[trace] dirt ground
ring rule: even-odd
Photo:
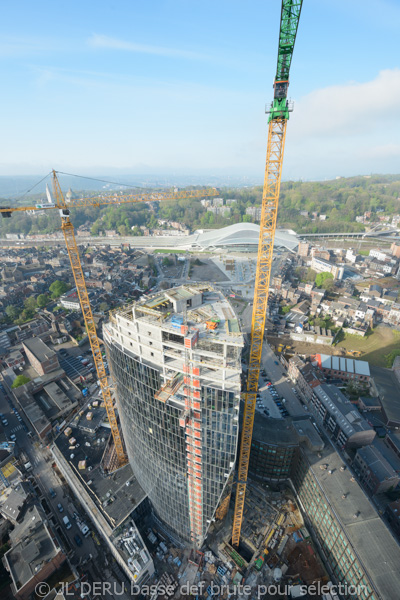
[[[295,577],[293,576],[299,575],[304,582],[309,585],[320,580],[327,578],[326,572],[317,554],[313,548],[311,543],[307,541],[299,542],[297,543],[292,540],[290,540],[286,554],[286,557],[289,563],[289,569],[285,575]]]
[[[366,279],[361,282],[357,283],[357,288],[361,289],[368,287],[373,284],[379,284],[382,288],[391,289],[398,289],[398,281],[393,277],[385,277],[380,279],[374,279],[372,278]]]
[[[305,355],[307,356],[317,354],[317,353],[321,354],[337,355],[344,356],[341,351],[332,346],[328,346],[319,344],[313,344],[306,342],[301,342],[292,340],[287,336],[279,337],[271,336],[267,336],[268,342],[273,346],[278,347],[280,343],[290,346],[294,350],[296,354]]]
[[[211,259],[207,259],[203,257],[192,257],[191,260],[190,279],[196,281],[221,282],[225,281],[229,281],[229,279],[214,263]],[[195,265],[194,262],[198,259],[202,264],[200,265]]]
[[[297,354],[306,355],[322,354],[352,357],[349,350],[357,350],[361,352],[361,355],[353,358],[368,361],[371,365],[389,368],[392,366],[389,362],[389,355],[400,348],[400,332],[385,326],[379,326],[364,337],[355,335],[345,334],[345,338],[335,346],[331,346],[316,344],[312,344],[305,342],[299,342],[289,339],[284,338],[268,337],[268,341],[272,344],[277,345],[281,343],[287,343]]]
[[[389,355],[400,347],[400,332],[388,327],[379,326],[371,333],[364,337],[360,337],[355,335],[346,335],[345,339],[337,344],[337,348],[343,348],[346,350],[358,350],[362,352],[361,359],[369,362],[370,364],[381,367],[392,367],[388,363]]]

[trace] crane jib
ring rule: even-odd
[[[270,106],[266,111],[269,115],[268,121],[279,119],[289,119],[289,114],[292,109],[291,105],[287,100],[289,81],[289,75],[292,57],[297,33],[298,26],[303,0],[282,0],[282,4],[278,52],[277,69],[274,84],[274,98]]]
[[[278,50],[278,55],[277,68],[275,80],[278,81],[288,80],[291,62],[298,26],[303,0],[283,0],[282,3],[280,31]]]

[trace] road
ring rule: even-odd
[[[55,523],[60,526],[63,535],[65,535],[75,556],[79,559],[86,559],[90,553],[94,559],[98,557],[98,547],[91,537],[83,538],[76,522],[72,517],[74,509],[82,516],[82,520],[86,522],[84,511],[80,509],[80,505],[77,499],[72,505],[72,500],[67,494],[68,488],[62,484],[52,466],[53,461],[51,453],[38,441],[28,435],[29,427],[24,421],[19,422],[13,411],[14,405],[10,405],[5,396],[12,398],[10,391],[5,388],[5,392],[0,390],[0,411],[8,421],[8,425],[3,428],[8,438],[14,433],[16,438],[17,451],[26,453],[33,468],[26,474],[34,478],[50,509]],[[67,514],[72,524],[71,529],[66,530],[62,519]],[[74,539],[78,533],[82,540],[82,546],[78,547]],[[60,513],[57,508],[58,503],[62,503],[64,511]],[[49,492],[50,487],[56,492],[56,498],[52,497]]]
[[[285,406],[290,416],[298,416],[307,414],[303,406],[293,390],[293,385],[291,381],[286,378],[286,373],[284,367],[278,360],[276,356],[267,342],[264,342],[263,346],[262,361],[262,365],[278,393],[280,397],[286,399]]]
[[[297,416],[307,414],[298,398],[293,390],[293,384],[286,377],[285,369],[276,356],[269,345],[268,342],[264,341],[262,354],[261,369],[265,369],[267,376],[274,385],[280,397],[285,399],[285,407],[290,416]],[[269,411],[271,417],[282,418],[271,396],[266,390],[266,386],[262,386],[260,389],[261,400],[265,399],[264,404]],[[249,333],[251,330],[252,308],[250,303],[243,312],[241,316],[242,324],[242,331]],[[260,378],[261,385],[263,380]]]
[[[49,450],[33,438],[27,435],[28,426],[19,422],[7,400],[6,395],[11,399],[11,393],[6,388],[5,393],[0,390],[0,412],[8,419],[8,425],[4,428],[8,439],[13,431],[16,436],[17,449],[24,452],[28,456],[33,468],[26,474],[32,476],[40,491],[39,498],[47,504],[51,510],[49,520],[55,524],[55,530],[61,532],[60,538],[63,546],[67,551],[63,539],[64,535],[72,551],[69,556],[73,563],[89,573],[89,581],[98,583],[111,582],[116,585],[113,589],[118,590],[118,599],[127,600],[130,595],[122,592],[121,580],[129,591],[129,584],[126,576],[115,562],[97,531],[85,538],[81,533],[76,521],[73,517],[74,510],[78,513],[80,519],[93,529],[91,522],[82,508],[78,499],[74,499],[68,486],[60,480],[52,466],[53,458]],[[114,594],[106,592],[91,596],[96,600],[113,600]],[[67,531],[62,519],[66,514],[69,518],[72,527]],[[77,546],[73,537],[78,534],[82,541],[82,546]],[[57,495],[53,498],[49,493],[51,487]],[[64,512],[60,513],[57,506],[60,502]]]

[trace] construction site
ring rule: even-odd
[[[224,523],[214,523],[202,549],[196,551],[190,547],[177,545],[149,518],[142,522],[141,532],[153,557],[160,590],[154,597],[165,598],[169,597],[182,598],[196,595],[203,598],[212,597],[226,598],[231,597],[294,597],[299,587],[315,585],[326,586],[331,580],[321,561],[289,487],[282,492],[274,492],[264,485],[253,483],[249,487],[245,505],[240,552],[235,551],[230,542],[231,534],[229,523],[230,514]],[[170,594],[163,593],[164,586],[170,586]]]
[[[303,586],[320,585],[327,589],[316,596],[328,600],[337,597],[330,583],[363,584],[360,594],[345,593],[346,598],[393,600],[397,592],[399,551],[376,511],[356,481],[348,472],[331,440],[321,434],[307,412],[296,422],[284,419],[278,427],[270,417],[254,423],[262,371],[263,348],[287,123],[294,106],[288,99],[289,75],[303,0],[282,0],[277,63],[272,103],[268,108],[268,141],[258,243],[256,259],[227,259],[187,265],[193,275],[202,265],[218,280],[255,287],[250,332],[246,337],[233,305],[215,283],[186,284],[161,290],[158,285],[142,294],[140,299],[111,311],[103,327],[100,343],[71,218],[70,209],[212,197],[219,193],[214,189],[195,189],[126,194],[121,192],[81,198],[63,197],[56,170],[52,172],[54,197],[44,209],[58,211],[101,394],[97,401],[81,407],[60,429],[51,446],[54,461],[129,581],[140,584],[156,583],[156,589],[148,593],[142,587],[140,594],[153,600],[175,597],[218,598],[286,598],[307,597]],[[13,212],[44,210],[43,206],[0,207],[2,218],[10,218]],[[377,546],[374,552],[363,542],[363,535],[374,531]],[[224,245],[214,234],[206,234],[210,249]],[[237,248],[244,241],[234,225],[233,242]],[[377,569],[373,552],[378,553],[385,566]],[[251,461],[253,442],[258,444],[257,461]],[[288,247],[292,233],[286,231],[284,247]],[[184,267],[171,271],[170,277],[182,274]],[[245,347],[248,360],[244,369],[242,353]]]

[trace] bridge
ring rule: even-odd
[[[388,227],[384,229],[380,229],[381,226],[377,225],[374,228],[367,232],[344,232],[322,233],[309,233],[305,234],[301,233],[296,234],[301,238],[358,238],[362,239],[369,238],[373,239],[376,238],[388,237],[392,240],[399,240],[400,236],[395,234],[400,234],[400,229],[393,227]]]

